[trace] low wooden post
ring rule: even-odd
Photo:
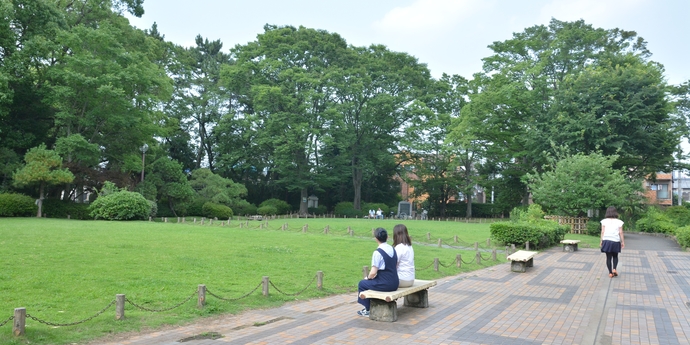
[[[439,248],[442,247],[442,239],[439,238],[438,241],[438,246]]]
[[[168,218],[166,216],[164,219],[164,223],[167,223],[168,222]]]
[[[481,254],[478,250],[476,253],[476,260],[478,265],[481,265]]]
[[[303,227],[302,231],[304,232],[302,233],[306,233],[308,230],[308,224],[305,224]]]
[[[494,248],[492,251],[492,261],[497,261],[497,250]]]
[[[328,234],[329,233],[329,229],[330,227],[328,224],[324,229],[324,234]]]
[[[125,316],[125,294],[117,294],[116,297],[116,314],[115,319],[118,320],[124,320]]]
[[[517,250],[514,249],[516,249],[515,244],[511,244],[511,253],[513,253]]]
[[[221,227],[224,227],[225,226],[225,222],[223,221],[221,221]]]
[[[206,296],[206,286],[203,284],[199,284],[198,287],[198,300],[197,307],[202,310],[205,304]]]
[[[179,217],[177,217],[177,223],[181,223],[181,218]]]
[[[269,296],[269,277],[267,276],[263,276],[262,281],[262,294],[267,297]]]
[[[368,277],[369,273],[369,267],[367,266],[363,266],[363,275],[362,279],[366,279]]]
[[[478,249],[478,242],[475,242],[474,246],[474,250],[477,251]]]
[[[322,290],[323,286],[323,271],[317,271],[316,275],[317,279],[317,288],[318,290]]]
[[[209,225],[213,225],[213,219],[209,219]]]
[[[203,227],[204,223],[204,218],[202,218],[200,222],[200,226],[201,224]]]
[[[430,240],[430,232],[428,232],[427,235],[427,240]]]
[[[506,245],[505,250],[506,256],[509,256],[511,253],[508,245],[507,247]]]
[[[457,254],[456,257],[456,264],[457,268],[461,268],[462,262],[461,254]]]
[[[22,336],[25,334],[26,316],[26,310],[25,306],[20,308],[14,308],[13,329],[13,336]]]
[[[71,220],[71,216],[69,213],[67,216],[68,221],[70,218]]]
[[[193,224],[196,224],[197,218],[196,220],[196,216],[193,220]]]
[[[455,235],[454,238],[454,243],[458,243],[458,235]]]
[[[152,222],[152,217],[149,217],[149,222]]]
[[[439,260],[438,258],[434,258],[434,264],[433,262],[434,267],[434,271],[437,271],[438,273],[439,267]]]
[[[526,251],[527,249],[529,251],[530,250],[529,246],[529,242],[528,240],[525,244]]]
[[[486,244],[487,242],[487,247],[490,247],[491,246],[491,242],[490,238],[487,238]]]

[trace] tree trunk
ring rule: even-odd
[[[303,188],[301,191],[300,205],[299,214],[302,215],[306,216],[308,213],[308,205],[307,201],[308,196],[308,192],[307,188]]]
[[[44,197],[44,191],[45,183],[43,182],[41,182],[40,187],[40,195],[38,201],[38,207],[37,216],[38,218],[42,217],[42,204]]]
[[[467,218],[472,218],[472,196],[473,195],[470,194],[466,195],[467,202],[466,215]]]
[[[362,177],[363,173],[361,168],[353,168],[353,177],[354,197],[353,206],[355,210],[361,210],[361,187],[363,178]]]

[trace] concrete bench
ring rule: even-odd
[[[563,240],[559,242],[564,245],[563,246],[563,251],[570,252],[578,251],[578,244],[581,240]]]
[[[526,267],[533,267],[533,257],[538,253],[531,251],[520,250],[508,256],[507,259],[511,261],[511,272],[518,272],[522,273],[526,272]]]
[[[361,299],[370,299],[370,312],[369,316],[370,320],[392,322],[397,321],[397,299],[404,297],[404,306],[422,308],[428,308],[428,289],[436,285],[437,281],[415,280],[414,284],[410,287],[400,288],[395,291],[388,292],[384,292],[372,290],[365,290],[360,293]]]

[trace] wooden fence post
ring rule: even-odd
[[[124,320],[125,316],[125,294],[116,294],[116,314],[115,319],[118,320]]]
[[[478,250],[476,253],[476,260],[478,265],[481,265],[481,254]]]
[[[14,311],[13,328],[13,332],[14,336],[22,336],[25,334],[26,316],[26,310],[25,306],[20,308],[15,308]]]
[[[439,267],[439,260],[438,258],[434,258],[434,271],[437,271],[438,273]]]
[[[491,246],[491,242],[490,238],[487,238],[486,244],[487,242],[487,247],[490,247]]]
[[[478,251],[478,242],[475,242],[474,246],[474,250],[477,251]]]
[[[427,240],[430,240],[430,232],[428,232],[427,235]]]
[[[458,235],[455,235],[454,238],[454,243],[458,243]]]
[[[318,290],[322,290],[323,284],[323,271],[317,271],[316,275],[317,277],[317,288]]]
[[[269,295],[269,277],[267,276],[263,276],[262,283],[263,283],[262,292],[264,296],[268,297]]]
[[[202,310],[205,304],[206,296],[206,286],[203,284],[199,284],[198,287],[198,300],[197,307]]]
[[[529,242],[528,240],[525,244],[526,251],[527,250],[529,250]]]
[[[456,257],[456,264],[457,268],[461,268],[462,260],[461,258],[461,254],[457,254]]]
[[[442,241],[439,237],[438,242],[438,246],[439,248],[442,247]]]
[[[497,261],[497,250],[494,248],[492,251],[492,261]]]

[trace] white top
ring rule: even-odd
[[[385,262],[381,254],[377,250],[373,252],[372,258],[372,262],[371,266],[376,267],[380,270],[384,270],[385,268]],[[395,251],[393,247],[390,245],[386,243],[381,243],[378,248],[380,248],[391,257],[393,256]]]
[[[619,219],[615,218],[606,218],[601,220],[601,224],[603,229],[603,234],[602,241],[607,240],[616,242],[620,242],[620,236],[619,232],[622,227],[624,222]]]
[[[407,280],[405,281],[415,280],[414,253],[412,246],[406,245],[401,243],[395,246],[395,250],[397,254],[398,265],[397,270],[398,276],[400,280]]]

